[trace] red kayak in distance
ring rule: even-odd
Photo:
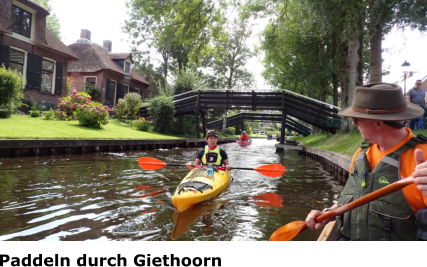
[[[246,146],[251,145],[251,142],[246,140],[237,140],[238,145],[244,147],[242,146]]]

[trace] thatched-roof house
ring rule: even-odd
[[[79,60],[78,56],[57,38],[51,31],[46,28],[46,18],[50,13],[46,10],[33,2],[26,0],[0,0],[0,65],[2,64],[8,68],[15,69],[23,75],[27,80],[24,92],[24,98],[28,99],[32,98],[37,101],[45,101],[46,104],[58,104],[58,98],[66,96],[66,73],[68,62]]]
[[[119,98],[123,98],[128,92],[135,92],[140,94],[144,100],[144,92],[148,89],[149,83],[144,77],[132,69],[133,60],[131,53],[111,53],[112,41],[104,41],[103,47],[91,41],[91,32],[88,30],[81,30],[81,36],[76,42],[68,46],[80,59],[80,61],[70,62],[67,73],[74,78],[77,89],[83,90],[86,83],[94,84],[101,90],[103,104],[113,106],[116,104]]]

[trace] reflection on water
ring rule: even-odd
[[[41,157],[0,159],[0,176],[3,180],[0,184],[0,240],[264,240],[268,240],[272,232],[286,223],[297,220],[303,220],[311,209],[321,209],[331,206],[341,190],[341,186],[333,180],[320,164],[306,157],[299,157],[296,151],[275,152],[275,141],[255,139],[251,146],[240,147],[236,142],[220,146],[227,151],[232,167],[257,167],[264,164],[281,163],[286,167],[286,171],[282,177],[274,178],[263,176],[255,171],[237,170],[231,171],[234,179],[229,188],[213,199],[199,204],[182,213],[175,212],[171,199],[173,192],[188,170],[182,167],[166,167],[153,171],[145,171],[139,168],[137,160],[141,157],[154,157],[168,163],[182,164],[195,158],[199,148],[177,149],[161,149],[153,151],[131,151],[124,153],[112,153],[46,156]],[[299,235],[295,240],[315,240],[320,232],[308,230]]]

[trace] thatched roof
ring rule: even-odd
[[[108,54],[111,59],[114,60],[127,60],[125,59],[130,58],[131,62],[134,63],[133,61],[132,54],[133,53],[111,53],[111,52]]]
[[[68,66],[68,72],[97,72],[101,70],[109,70],[130,78],[131,80],[138,81],[145,84],[150,85],[142,76],[138,74],[132,68],[130,75],[123,70],[114,62],[112,58],[117,59],[125,59],[133,55],[130,53],[110,53],[107,49],[84,38],[82,38],[76,41],[78,42],[72,44],[68,46],[80,59],[79,61],[70,62]]]
[[[146,79],[135,70],[133,69],[131,69],[131,74],[130,78],[131,80],[138,81],[144,83],[148,85],[150,84]]]

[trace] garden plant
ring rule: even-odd
[[[8,69],[1,65],[0,70],[0,118],[10,118],[12,113],[24,104],[20,101],[24,97],[23,93],[23,89],[25,85],[25,80],[19,72]]]

